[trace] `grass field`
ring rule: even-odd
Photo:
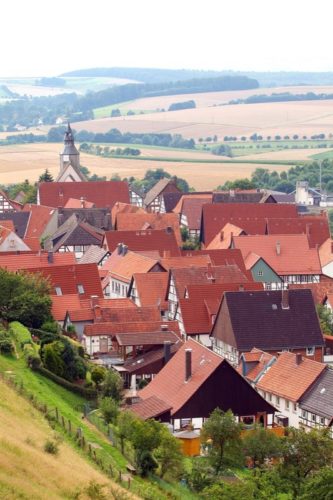
[[[4,383],[0,381],[0,445],[1,449],[0,460],[0,497],[7,500],[16,499],[61,499],[73,497],[74,493],[85,488],[93,480],[100,484],[109,485],[113,483],[86,461],[70,446],[65,442],[61,442],[59,446],[59,452],[57,456],[46,453],[43,448],[47,440],[55,441],[56,435],[38,411]],[[81,498],[87,498],[84,494]]]
[[[159,160],[150,159],[108,158],[86,154],[81,154],[81,164],[85,166],[93,173],[110,177],[117,172],[122,177],[134,176],[142,179],[147,169],[163,168],[171,174],[184,178],[197,190],[212,189],[227,181],[247,177],[259,166],[271,170],[283,171],[291,167],[286,163],[276,165],[268,162],[259,163],[256,159],[244,163],[235,160],[231,163],[226,161],[223,157],[217,157],[207,153],[202,156],[200,152],[194,152],[196,161],[191,162],[191,157],[185,157],[188,152],[176,151],[178,159],[182,153],[184,156],[180,162],[173,159],[169,162],[170,155],[165,152],[156,151],[148,153],[155,158],[159,156]],[[62,144],[51,144],[32,144],[0,147],[0,184],[6,184],[19,182],[28,179],[34,183],[47,167],[54,177],[59,173],[59,153],[62,149]],[[208,163],[209,160],[216,163]]]

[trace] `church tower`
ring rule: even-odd
[[[83,173],[80,170],[80,154],[75,146],[73,133],[69,123],[68,123],[66,131],[64,137],[64,148],[60,156],[60,172],[55,182],[78,182],[87,180]]]

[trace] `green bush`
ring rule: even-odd
[[[10,326],[9,330],[10,334],[14,337],[16,341],[20,343],[21,347],[32,342],[31,334],[28,328],[27,328],[23,325],[17,321],[13,321],[15,322],[11,322],[9,326]]]
[[[12,354],[14,351],[14,346],[11,338],[8,332],[0,327],[0,353],[5,354]]]
[[[57,455],[59,451],[59,449],[57,443],[53,441],[49,440],[47,440],[44,445],[44,451],[50,454]]]
[[[41,330],[42,330],[46,332],[50,332],[56,334],[59,332],[59,326],[57,322],[56,321],[48,320],[41,325]]]
[[[74,393],[75,393],[87,399],[93,400],[97,398],[97,391],[93,389],[89,389],[72,383],[65,379],[56,375],[48,370],[42,366],[36,367],[36,371],[37,371],[51,380]]]
[[[41,365],[41,360],[35,345],[29,344],[25,344],[23,350],[24,357],[28,366],[32,369],[35,370]]]

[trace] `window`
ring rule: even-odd
[[[313,346],[309,347],[307,347],[306,350],[306,355],[309,356],[313,356],[315,352],[315,347]]]
[[[286,399],[285,402],[285,409],[288,410],[289,410],[290,404],[289,405],[289,400]]]
[[[276,405],[279,406],[280,404],[280,397],[278,396],[276,396]]]
[[[325,425],[325,418],[324,417],[320,417],[320,423],[321,425]]]
[[[307,419],[308,418],[308,414],[307,411],[303,410],[302,411],[302,418]]]
[[[83,294],[85,293],[84,288],[82,284],[78,284],[77,287],[78,292],[79,294]]]
[[[261,270],[258,271],[258,276],[261,277],[263,276],[263,271]]]
[[[293,406],[293,411],[296,412],[297,412],[297,403],[294,403]]]
[[[55,286],[55,292],[57,296],[61,296],[62,295],[62,291],[61,287],[57,286]]]
[[[311,418],[312,422],[316,422],[316,415],[315,414],[311,414]]]
[[[272,394],[268,394],[268,399],[271,403],[272,399]]]

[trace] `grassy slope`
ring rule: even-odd
[[[43,449],[46,440],[54,439],[55,434],[41,414],[20,396],[5,384],[0,381],[0,445],[1,449],[0,458],[0,498],[7,499],[15,499],[19,498],[28,499],[60,499],[69,498],[77,490],[82,490],[92,480],[102,484],[110,485],[112,482],[86,461],[64,441],[59,446],[59,454],[56,456],[45,453]]]

